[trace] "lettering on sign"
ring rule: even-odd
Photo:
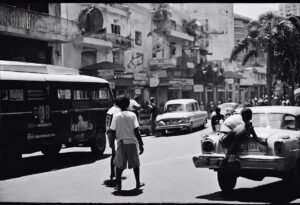
[[[204,89],[203,85],[194,85],[194,92],[203,92],[204,90]]]

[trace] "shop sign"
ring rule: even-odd
[[[109,82],[111,89],[115,89],[115,82]]]
[[[194,63],[188,62],[186,62],[187,66],[187,68],[195,68]]]
[[[114,76],[114,70],[110,69],[106,69],[108,70],[98,70],[97,72],[99,77],[107,77]]]
[[[141,89],[137,88],[135,88],[135,94],[140,95],[141,93]]]
[[[204,89],[203,85],[199,85],[201,84],[197,85],[194,85],[194,92],[203,92],[204,90]]]
[[[160,70],[156,71],[152,71],[152,76],[158,78],[163,78],[167,77],[167,74],[166,70]]]
[[[145,80],[134,80],[132,81],[133,85],[146,85],[147,83],[147,81]]]
[[[149,86],[152,87],[157,87],[159,84],[159,79],[155,77],[153,78],[149,78]]]
[[[180,84],[176,83],[178,84],[170,84],[169,89],[182,89],[183,85],[182,87],[182,84],[178,83]]]
[[[172,80],[177,81],[178,81],[178,82],[183,84],[184,85],[194,85],[194,79],[182,78],[175,78]]]
[[[176,59],[172,58],[173,59],[151,59],[149,60],[149,64],[150,66],[165,67],[165,68],[168,67],[176,67]]]
[[[173,79],[174,80],[169,80],[169,84],[171,85],[176,84],[182,84],[182,81],[181,80],[177,80]]]
[[[147,80],[147,73],[134,73],[134,80]]]
[[[193,90],[193,86],[191,85],[183,85],[182,90],[191,90],[192,91]]]
[[[233,84],[234,83],[234,79],[232,78],[226,78],[225,81],[227,84]]]

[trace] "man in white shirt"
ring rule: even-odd
[[[110,147],[114,147],[112,148],[111,163],[110,161],[111,171],[110,178],[112,181],[115,176],[115,167],[113,163],[116,153],[114,146],[111,145],[115,143],[113,138],[112,137],[108,132],[110,127],[113,116],[116,113],[121,112],[121,110],[119,106],[119,97],[117,97],[113,106],[107,111],[106,116],[106,128],[108,140]]]
[[[137,116],[138,119],[139,110],[141,106],[138,102],[138,97],[136,96],[135,95],[133,99],[130,99],[130,103],[128,109],[130,111],[134,112]]]
[[[140,182],[140,168],[139,170],[140,163],[139,158],[139,154],[142,154],[144,150],[143,146],[143,142],[139,130],[139,124],[136,115],[132,112],[127,110],[130,102],[129,98],[125,97],[121,97],[119,100],[119,107],[121,108],[121,112],[114,114],[110,127],[110,132],[112,136],[116,138],[117,142],[117,147],[116,156],[114,162],[116,169],[116,186],[117,190],[121,190],[121,179],[123,170],[127,168],[127,162],[129,169],[133,168],[134,173],[136,181],[136,188],[138,189],[145,184]],[[114,144],[111,145],[114,146]]]

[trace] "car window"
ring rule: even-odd
[[[288,129],[295,130],[296,128],[296,121],[295,117],[291,115],[287,115],[280,113],[253,113],[252,120],[253,126],[256,127],[264,127],[278,129]]]
[[[188,112],[192,112],[193,110],[192,104],[187,104],[187,110]]]
[[[198,103],[194,103],[195,105],[195,109],[196,107],[195,111],[199,111],[199,104]]]
[[[170,104],[165,107],[165,112],[180,112],[184,111],[184,108],[182,104]]]

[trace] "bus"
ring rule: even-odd
[[[56,156],[63,147],[68,147],[81,146],[90,147],[93,154],[98,155],[102,155],[106,147],[105,124],[105,116],[108,109],[113,105],[114,99],[109,82],[98,77],[80,75],[77,69],[72,68],[60,67],[52,65],[7,61],[0,61],[0,172],[1,176],[6,175],[7,170],[16,169],[22,157],[22,154],[40,151],[46,156],[51,157]]]

